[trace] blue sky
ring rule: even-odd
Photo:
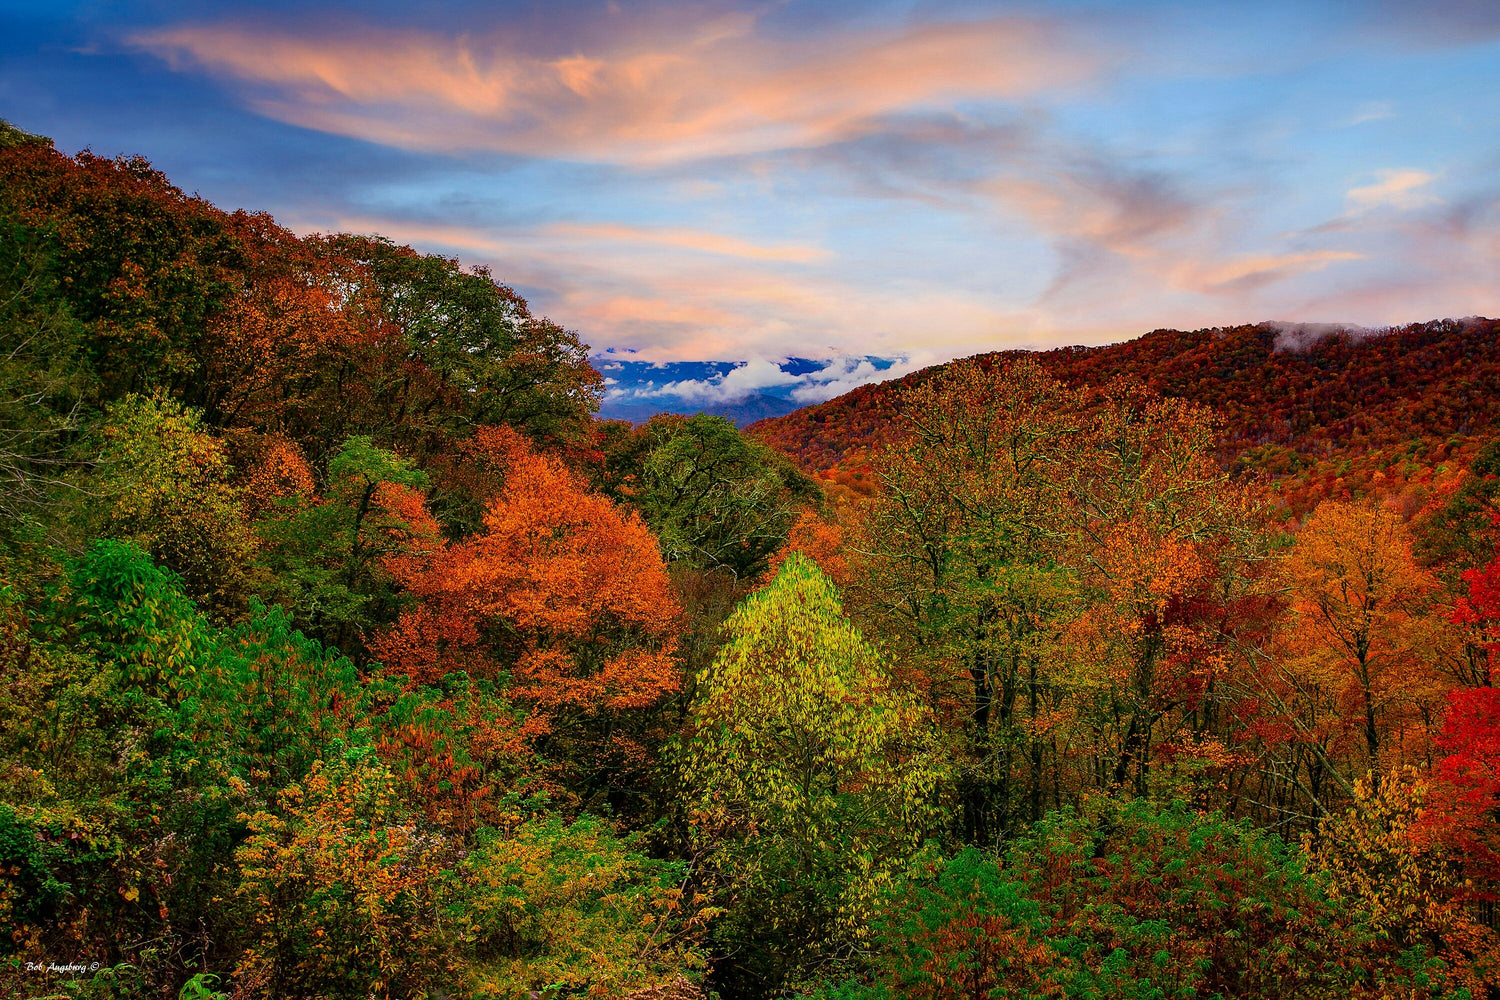
[[[73,151],[144,154],[179,184],[226,208],[265,209],[296,231],[370,231],[491,268],[544,312],[617,361],[746,361],[741,371],[678,387],[708,400],[767,387],[807,402],[869,379],[984,350],[1119,341],[1162,326],[1189,328],[1273,319],[1375,326],[1500,311],[1500,8],[1488,0],[1297,3],[513,3],[50,3],[0,1],[0,115]],[[788,357],[831,360],[823,375],[786,371]]]

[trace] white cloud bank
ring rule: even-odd
[[[610,399],[619,402],[670,399],[688,405],[734,404],[759,394],[772,394],[805,405],[826,401],[866,384],[898,378],[931,364],[930,360],[919,361],[908,357],[889,359],[844,356],[820,361],[825,366],[817,370],[799,373],[788,372],[781,367],[790,359],[775,360],[759,358],[741,362],[728,371],[699,379],[678,379],[658,385],[650,381],[632,386],[617,383],[609,389]],[[884,368],[877,362],[889,361]]]

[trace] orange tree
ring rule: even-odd
[[[555,460],[534,453],[516,432],[494,427],[486,432],[505,469],[503,489],[488,505],[480,534],[427,551],[390,556],[383,564],[420,602],[377,636],[372,647],[388,671],[425,685],[459,669],[479,677],[509,677],[508,696],[545,724],[536,745],[557,764],[568,785],[585,800],[603,796],[623,805],[624,786],[646,766],[654,725],[652,710],[682,685],[674,654],[678,611],[655,540],[637,514],[624,512]]]
[[[1062,557],[1078,580],[1076,610],[1060,638],[1059,683],[1069,691],[1073,707],[1062,729],[1087,769],[1076,777],[1082,784],[1144,795],[1153,792],[1154,765],[1163,750],[1178,767],[1188,758],[1223,758],[1221,736],[1227,728],[1220,701],[1230,651],[1238,636],[1263,629],[1257,503],[1253,493],[1231,483],[1214,460],[1215,422],[1207,411],[1182,401],[1158,398],[1136,386],[1120,383],[1102,389],[1090,410],[1078,459],[1068,467]]]
[[[1391,765],[1428,758],[1431,735],[1440,723],[1441,695],[1450,684],[1439,671],[1445,654],[1458,644],[1437,602],[1438,582],[1412,559],[1410,538],[1398,514],[1374,502],[1327,501],[1318,507],[1298,535],[1285,566],[1290,589],[1291,615],[1281,636],[1278,675],[1301,710],[1291,716],[1301,727],[1324,727],[1330,763],[1342,771],[1345,783],[1368,769],[1378,776]]]

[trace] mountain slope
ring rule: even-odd
[[[1224,457],[1228,462],[1261,448],[1256,460],[1263,463],[1267,452],[1288,450],[1307,460],[1354,448],[1367,451],[1414,439],[1473,434],[1500,424],[1500,321],[1472,318],[1426,322],[1380,332],[1322,330],[1267,324],[1193,331],[1158,330],[1132,341],[1096,348],[1071,347],[1036,353],[1039,363],[1069,384],[1101,385],[1117,377],[1135,378],[1166,395],[1214,406],[1225,418]],[[750,425],[748,432],[788,454],[810,471],[857,465],[899,430],[902,394],[943,368],[936,366],[891,382],[865,386],[830,401]],[[1025,352],[999,352],[978,356],[982,364],[1002,363]]]

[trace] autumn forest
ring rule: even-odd
[[[0,123],[0,997],[975,1000],[1002,998],[1486,998],[1500,995],[1500,323],[1468,318],[1377,332],[1246,327],[1155,334],[1111,347],[978,355],[741,429],[720,417],[661,415],[639,425],[596,418],[604,384],[577,335],[537,314],[497,276],[372,235],[296,235],[266,215],[225,211],[179,190],[145,160],[62,154],[47,140]]]

